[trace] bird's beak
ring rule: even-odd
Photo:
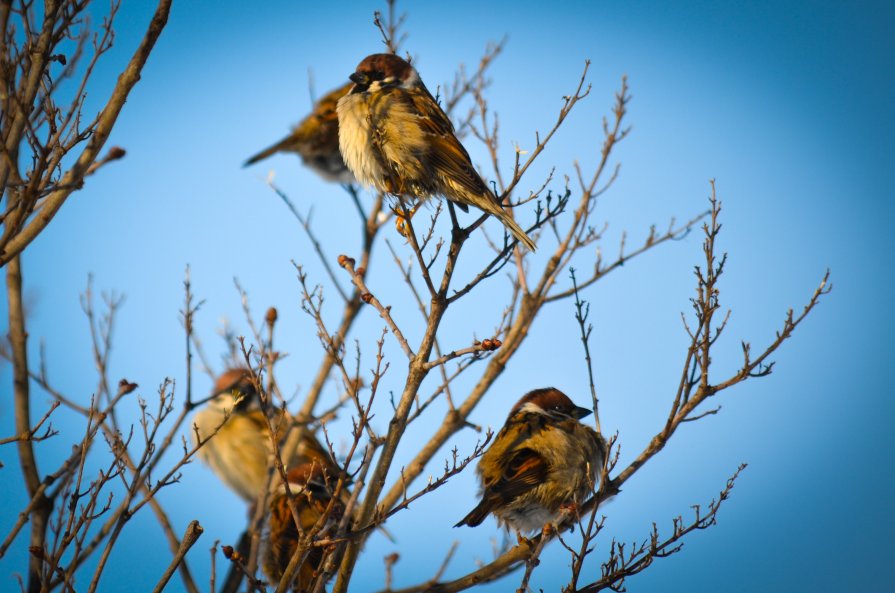
[[[588,408],[581,407],[575,406],[573,414],[576,419],[581,419],[591,414],[592,410]]]
[[[368,77],[364,74],[359,72],[355,72],[349,75],[349,79],[353,82],[360,85],[365,85],[368,81]]]

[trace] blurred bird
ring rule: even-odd
[[[193,419],[198,432],[198,437],[204,439],[220,427],[217,433],[199,450],[198,455],[226,485],[248,502],[254,502],[260,495],[267,482],[267,473],[272,451],[269,428],[254,385],[252,372],[247,369],[231,368],[219,376],[213,388],[213,397]],[[322,467],[335,467],[329,453],[310,432],[306,432],[289,461],[285,464],[287,468],[306,462],[315,462]],[[294,420],[286,411],[276,408],[273,413],[272,423],[278,435],[283,436]],[[193,430],[194,443],[197,436]]]
[[[343,161],[339,148],[338,128],[339,124],[336,109],[338,99],[345,95],[353,83],[349,83],[332,91],[323,97],[316,103],[312,112],[294,128],[290,134],[275,144],[248,159],[243,166],[248,166],[279,152],[293,152],[299,154],[305,164],[326,180],[347,184],[354,183],[355,179]]]
[[[494,195],[476,171],[467,152],[456,137],[451,122],[422,82],[415,68],[398,56],[390,54],[373,54],[364,59],[350,77],[355,86],[338,101],[339,143],[346,164],[360,182],[402,199],[408,195],[423,201],[434,195],[442,195],[466,212],[471,204],[500,220],[515,238],[533,251],[536,245],[498,202]]]
[[[479,462],[477,470],[483,486],[482,501],[454,527],[465,525],[474,527],[480,524],[488,513],[493,513],[499,522],[521,532],[533,532],[560,519],[564,512],[584,502],[597,486],[608,450],[605,439],[594,430],[578,421],[591,413],[590,409],[576,406],[566,395],[553,387],[531,391],[519,400],[512,409],[505,424]]]
[[[301,534],[308,531],[325,515],[337,483],[337,478],[318,463],[304,463],[289,470],[287,477],[294,499],[301,533],[296,526],[296,522],[289,506],[285,485],[281,485],[270,500],[269,532],[263,563],[264,570],[273,585],[279,582],[297,548]],[[297,573],[293,585],[295,591],[302,592],[310,591],[325,553],[321,547],[311,546]],[[341,496],[333,505],[321,529],[338,522],[345,512]]]

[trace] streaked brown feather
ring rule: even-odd
[[[445,113],[438,106],[431,94],[425,86],[421,84],[419,88],[421,92],[412,94],[403,89],[399,89],[402,95],[402,100],[410,101],[413,105],[414,110],[421,118],[420,125],[423,130],[435,135],[454,135],[454,128],[452,123]]]
[[[270,501],[269,540],[264,557],[264,571],[273,584],[279,582],[297,548],[301,534],[311,530],[324,516],[330,503],[336,480],[326,469],[315,463],[305,463],[289,470],[287,477],[294,495],[294,502],[298,517],[297,526],[284,489],[277,492]],[[324,555],[323,548],[311,546],[293,582],[294,590],[300,592],[311,591]],[[325,521],[339,521],[345,510],[341,501],[336,501]]]
[[[549,469],[544,459],[533,450],[525,448],[516,452],[507,466],[501,479],[490,488],[504,500],[508,501],[513,499],[541,483],[547,476]]]

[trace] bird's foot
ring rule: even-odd
[[[560,512],[565,515],[572,517],[579,517],[579,507],[577,503],[571,501],[562,504],[559,508]]]
[[[402,208],[392,208],[392,210],[395,215],[395,226],[398,233],[405,238],[409,238],[410,228],[408,221],[417,212],[417,207],[415,206],[406,211]],[[407,212],[407,216],[405,218],[405,212]]]

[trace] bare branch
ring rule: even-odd
[[[174,572],[183,560],[186,554],[195,543],[204,531],[197,521],[193,520],[189,524],[182,540],[179,548],[174,558],[153,590],[153,593],[160,593],[163,591]]]
[[[386,307],[370,292],[365,283],[363,277],[354,267],[355,261],[351,258],[341,254],[338,259],[339,265],[345,269],[351,277],[352,281],[361,294],[361,300],[377,309],[380,315],[386,322],[402,349],[409,359],[415,358],[415,356],[402,332],[395,322],[391,314],[391,307]]]
[[[719,494],[718,498],[710,501],[708,513],[702,515],[699,505],[694,506],[694,520],[685,526],[679,516],[674,520],[672,532],[667,538],[661,540],[655,523],[648,542],[636,544],[626,553],[624,545],[612,542],[609,558],[601,564],[602,578],[576,591],[583,593],[593,593],[608,588],[617,591],[622,590],[626,578],[642,571],[652,564],[654,559],[667,557],[681,550],[683,544],[679,543],[682,538],[693,531],[706,529],[716,524],[716,518],[721,506],[729,497],[739,475],[745,468],[747,464],[741,464],[734,474],[729,478],[725,487]]]

